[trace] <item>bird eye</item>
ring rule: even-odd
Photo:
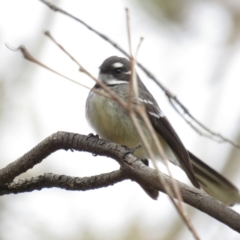
[[[122,68],[115,68],[114,71],[114,73],[119,74],[121,74],[123,70]]]

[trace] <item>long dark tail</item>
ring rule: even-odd
[[[226,204],[227,205],[233,205],[236,203],[240,203],[240,196],[239,191],[233,184],[220,174],[211,168],[203,162],[190,152],[188,152],[190,157],[191,163],[192,165],[198,181],[203,190],[216,199]]]

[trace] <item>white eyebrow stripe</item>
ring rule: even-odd
[[[118,62],[115,63],[111,65],[115,68],[120,68],[124,66],[122,63]]]
[[[149,114],[157,118],[163,118],[165,116],[163,112],[161,112],[158,114],[151,112],[149,112]]]
[[[105,83],[108,85],[117,85],[121,84],[128,83],[128,81],[120,80],[112,79],[108,79]]]
[[[153,102],[150,101],[142,98],[138,98],[139,100],[140,101],[144,103],[153,105]]]

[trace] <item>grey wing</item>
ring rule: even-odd
[[[190,162],[190,159],[188,153],[177,134],[161,110],[155,100],[151,94],[146,88],[143,83],[139,82],[140,85],[141,83],[141,87],[139,87],[140,91],[140,99],[141,97],[143,103],[145,104],[147,113],[154,128],[169,146],[178,160],[181,167],[184,170],[194,186],[198,188],[200,188],[200,186],[198,180],[196,179],[194,171]]]

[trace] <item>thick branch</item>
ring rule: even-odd
[[[120,164],[122,156],[127,153],[128,149],[126,147],[125,151],[124,148],[118,145],[107,142],[92,135],[86,136],[78,134],[62,132],[57,132],[44,140],[31,150],[15,161],[4,168],[0,170],[0,185],[7,183],[12,183],[13,179],[23,173],[32,168],[41,161],[52,153],[58,150],[62,149],[67,150],[71,149],[72,150],[87,151],[93,153],[97,155],[107,156],[116,159]]]
[[[147,167],[140,161],[136,159],[133,155],[129,153],[129,149],[120,145],[108,142],[92,135],[86,136],[78,134],[63,132],[57,132],[47,138],[23,156],[0,171],[0,180],[2,184],[0,187],[0,195],[37,190],[44,188],[54,187],[63,188],[69,190],[88,190],[107,186],[123,180],[128,179],[135,181],[142,186],[155,188],[163,192],[163,188],[158,180],[157,171]],[[50,154],[59,149],[85,151],[98,155],[107,156],[117,160],[122,169],[114,172],[86,178],[76,178],[60,175],[46,174],[36,177],[12,182],[14,178],[39,163]],[[181,191],[184,202],[204,212],[235,230],[240,232],[240,215],[225,205],[220,203],[206,194],[198,190],[179,182],[177,182]],[[169,177],[163,174],[166,183],[172,190],[172,185]]]

